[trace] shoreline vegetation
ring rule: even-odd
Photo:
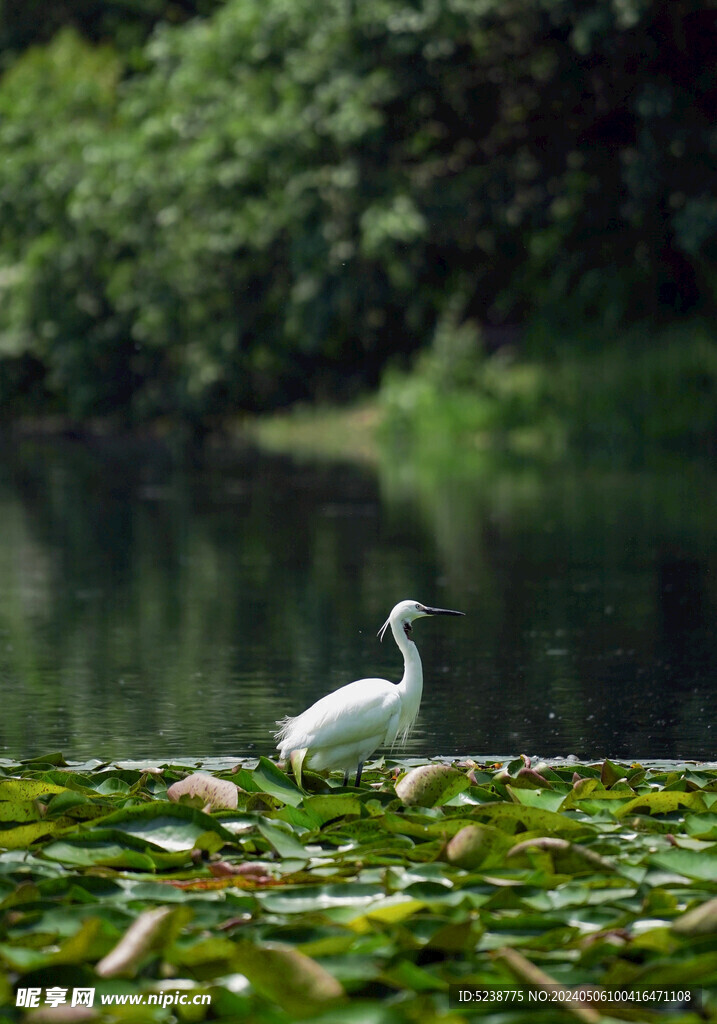
[[[135,432],[176,430],[196,440],[238,419],[268,415],[296,404],[347,407],[376,402],[374,413],[348,412],[345,447],[338,414],[328,414],[325,444],[366,456],[363,439],[372,434],[440,461],[457,448],[480,454],[494,447],[546,461],[587,455],[636,463],[652,449],[714,456],[717,380],[714,331],[717,206],[712,198],[717,20],[705,4],[586,0],[461,3],[330,0],[318,21],[311,0],[158,0],[147,13],[70,0],[45,17],[36,0],[12,8],[0,29],[0,152],[4,158],[0,210],[0,419],[8,426],[26,417]],[[309,417],[297,413],[295,436],[309,437]]]
[[[251,442],[270,452],[299,456],[358,461],[374,465],[399,457],[454,469],[460,465],[478,470],[498,458],[548,466],[574,462],[634,469],[678,458],[713,466],[717,452],[717,351],[706,323],[695,321],[655,337],[646,329],[605,348],[553,343],[553,355],[545,357],[546,346],[532,339],[549,331],[547,327],[536,328],[520,350],[508,345],[485,355],[477,328],[469,326],[455,336],[439,338],[408,367],[390,366],[377,389],[343,405],[309,401],[261,414],[246,414],[210,424],[198,434],[170,416],[131,429],[109,416],[79,422],[63,416],[23,417],[10,426],[10,433],[65,436],[120,435],[170,442],[179,452],[186,443]]]
[[[507,346],[484,356],[478,329],[434,340],[433,347],[418,356],[411,370],[388,369],[376,394],[347,408],[304,405],[249,420],[246,433],[267,449],[289,453],[379,461],[398,453],[429,462],[489,462],[492,454],[549,464],[579,460],[621,466],[639,466],[676,457],[713,463],[717,449],[717,351],[706,325],[697,322],[662,334],[657,342],[648,330],[602,349],[555,344],[552,357],[530,354],[546,350],[532,339],[548,330],[543,326],[527,338],[524,352]]]

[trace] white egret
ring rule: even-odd
[[[458,611],[429,607],[413,600],[405,600],[396,605],[378,634],[381,641],[389,625],[404,659],[404,674],[399,684],[380,678],[365,678],[348,684],[321,698],[297,717],[287,717],[276,723],[280,727],[275,735],[281,758],[290,758],[293,751],[305,750],[304,764],[315,769],[343,769],[344,785],[348,784],[349,772],[357,766],[356,787],[360,781],[363,763],[379,746],[393,745],[399,735],[405,741],[418,714],[423,688],[422,664],[417,648],[411,637],[411,623],[417,618],[434,615],[464,615]]]

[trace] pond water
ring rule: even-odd
[[[72,759],[271,756],[274,720],[300,711],[326,692],[363,675],[400,679],[401,659],[390,637],[381,645],[375,635],[394,603],[407,597],[466,612],[465,619],[426,619],[413,628],[425,668],[424,698],[416,730],[399,753],[408,756],[538,754],[545,757],[714,759],[717,685],[716,480],[708,473],[683,467],[661,472],[543,470],[501,464],[452,474],[418,470],[405,460],[376,468],[288,459],[245,450],[212,450],[195,466],[175,460],[160,445],[21,439],[0,448],[0,757],[23,757],[58,749]]]

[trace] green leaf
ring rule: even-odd
[[[171,950],[165,950],[164,955],[169,963],[191,969],[193,974],[202,973],[207,969],[213,971],[220,970],[229,971],[235,951],[235,944],[229,938],[215,936],[204,937],[190,944],[184,942],[174,944]]]
[[[506,788],[510,797],[516,802],[524,805],[555,811],[561,809],[564,803],[564,794],[550,789],[524,788],[514,788],[510,784]]]
[[[688,808],[695,811],[706,811],[706,806],[702,796],[698,791],[688,792],[656,792],[652,791],[635,797],[614,811],[616,818],[623,818],[630,814],[646,813],[651,814],[665,814],[683,808]]]
[[[295,859],[306,861],[310,856],[302,845],[296,839],[291,831],[280,828],[278,824],[271,825],[266,822],[262,822],[257,826],[260,832],[282,858]]]
[[[673,931],[680,935],[693,936],[717,933],[717,896],[692,908],[675,919],[672,925]]]
[[[404,804],[432,807],[446,802],[470,785],[467,775],[445,764],[430,764],[417,767],[401,778],[396,785],[396,794]]]
[[[448,817],[442,816],[437,819],[421,816],[414,812],[402,814],[386,813],[380,819],[381,824],[387,831],[417,838],[427,839],[433,837],[448,838],[465,826],[472,823],[467,814],[463,814],[459,817]]]
[[[669,988],[678,988],[683,991],[695,987],[702,987],[706,980],[714,977],[717,973],[717,952],[705,952],[674,960],[671,962],[663,958],[656,963],[650,964],[635,973],[630,979],[630,987],[637,991],[644,988],[662,990]]]
[[[383,980],[401,990],[409,989],[416,992],[433,991],[442,991],[447,990],[447,983],[427,970],[405,960],[384,971],[382,975]]]
[[[123,809],[102,817],[92,824],[99,828],[111,828],[138,839],[143,839],[157,847],[169,851],[191,850],[196,846],[206,849],[204,838],[207,833],[214,833],[220,842],[235,842],[234,835],[215,818],[191,806],[164,801],[156,801],[148,805]],[[214,849],[220,848],[213,844]]]
[[[592,778],[582,778],[577,781],[571,790],[564,799],[559,809],[564,811],[579,805],[579,801],[588,797],[601,787],[599,780],[591,777]]]
[[[339,884],[305,885],[299,888],[285,888],[281,891],[268,891],[262,898],[262,905],[272,913],[293,915],[307,913],[312,913],[334,907],[350,909],[350,916],[355,916],[354,908],[369,905],[382,899],[383,893],[374,882],[368,883],[352,881],[347,881]]]
[[[449,862],[465,869],[475,869],[487,863],[502,863],[511,843],[511,839],[501,830],[486,824],[484,825],[469,824],[455,834],[447,845],[445,855]]]
[[[688,834],[697,838],[708,841],[717,840],[717,814],[712,812],[700,814],[685,814],[685,829]]]
[[[383,929],[388,926],[402,922],[412,917],[426,907],[426,901],[415,899],[399,893],[374,901],[368,910],[346,919],[345,923],[355,932],[362,933],[373,931],[377,928]]]
[[[626,778],[628,773],[628,769],[617,764],[606,758],[601,767],[600,779],[603,785],[607,788],[611,788],[619,781]]]
[[[19,762],[25,769],[49,766],[67,767],[67,762],[61,752],[53,752],[48,754],[32,757]]]
[[[717,881],[717,854],[712,847],[710,851],[700,851],[688,849],[673,848],[650,857],[651,864],[688,877],[713,882]]]
[[[560,813],[539,808],[501,802],[483,806],[474,810],[474,816],[480,820],[491,824],[510,835],[525,830],[529,830],[545,835],[568,835],[593,831],[591,826]]]
[[[259,945],[243,940],[237,943],[233,962],[234,968],[245,975],[255,989],[280,1006],[289,1014],[299,1017],[315,1014],[342,999],[344,995],[343,988],[326,969],[306,955],[288,947],[268,943]]]
[[[113,930],[101,917],[89,917],[84,920],[76,933],[64,940],[56,951],[51,954],[49,961],[52,965],[69,964],[78,964],[96,960],[98,956],[104,956],[114,945]]]
[[[190,977],[211,986],[214,1016],[270,1024],[307,1018],[333,1024],[358,1006],[359,1016],[395,1024],[437,1018],[445,1008],[444,988],[459,980],[504,988],[512,975],[495,950],[515,949],[562,983],[619,987],[689,979],[707,989],[717,977],[714,955],[717,844],[711,836],[717,814],[710,807],[717,770],[703,768],[697,781],[681,768],[635,770],[629,777],[645,791],[636,794],[620,779],[607,791],[587,765],[549,770],[552,789],[495,783],[493,772],[483,788],[470,786],[438,806],[401,805],[394,793],[391,767],[366,765],[364,791],[301,794],[289,778],[263,765],[242,769],[247,789],[258,799],[258,810],[209,813],[165,799],[165,787],[188,772],[186,765],[165,766],[161,778],[136,770],[27,773],[11,762],[0,782],[30,782],[46,789],[18,806],[40,817],[4,831],[56,829],[0,856],[0,965],[19,987],[85,984],[93,962],[117,953],[103,991],[139,992]],[[191,1007],[181,1014],[186,1024],[207,1018],[207,1009]],[[374,992],[398,991],[374,1011]],[[278,948],[283,955],[266,957],[255,951]],[[357,998],[344,1002],[340,982]],[[472,801],[458,807],[450,802],[465,796]],[[321,995],[327,973],[332,990]],[[210,855],[225,846],[221,862]],[[655,1015],[639,1007],[640,1020]],[[526,764],[515,763],[516,780]],[[167,919],[168,907],[183,913]],[[582,779],[572,786],[573,768]]]
[[[47,819],[41,822],[33,822],[10,829],[0,831],[0,847],[9,850],[26,849],[33,843],[42,838],[60,834],[75,823],[69,819]]]
[[[534,837],[519,842],[508,851],[507,855],[510,864],[516,863],[516,858],[521,857],[526,858],[530,861],[532,852],[548,853],[552,861],[551,870],[557,873],[568,874],[574,877],[597,872],[613,873],[614,867],[601,856],[577,843],[553,836],[554,837]]]
[[[89,796],[77,791],[69,789],[53,796],[47,805],[47,816],[57,817],[72,811],[76,812],[74,816],[85,818],[98,817],[108,812],[108,805],[96,799],[93,794]],[[81,806],[82,812],[77,811]]]
[[[347,794],[318,794],[304,799],[304,809],[310,813],[318,824],[324,824],[335,819],[350,816],[360,817],[364,812],[364,804],[358,797]]]
[[[11,945],[7,943],[0,943],[0,963],[10,969],[19,972],[32,971],[44,967],[47,962],[47,954],[34,949]]]
[[[24,805],[27,801],[33,801],[44,796],[63,792],[66,787],[31,779],[8,779],[0,781],[0,820],[14,820],[5,815],[4,803],[11,807],[16,804]]]
[[[130,793],[130,785],[121,778],[111,777],[104,780],[101,784],[96,787],[97,794],[112,796],[119,795],[126,795]]]
[[[303,800],[304,795],[294,782],[272,762],[266,758],[260,757],[258,766],[253,773],[253,782],[263,791],[292,806],[297,806]]]
[[[50,860],[77,867],[86,867],[99,866],[147,871],[154,871],[156,867],[156,859],[144,852],[127,846],[120,842],[112,842],[108,839],[93,841],[89,839],[81,841],[59,840],[52,842],[43,849],[43,856]]]

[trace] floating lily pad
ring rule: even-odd
[[[413,1024],[419,1020],[447,1020],[461,1009],[447,1006],[449,988],[463,982],[508,991],[570,992],[579,986],[703,988],[706,1020],[717,1017],[712,991],[717,979],[715,888],[717,881],[717,770],[636,765],[531,765],[521,757],[506,767],[412,763],[395,784],[395,762],[366,765],[362,791],[342,791],[333,777],[311,792],[302,769],[304,788],[267,758],[243,767],[229,777],[190,765],[84,765],[78,773],[63,765],[7,764],[0,788],[5,827],[0,832],[0,964],[15,986],[1,997],[12,1006],[15,988],[87,985],[98,991],[139,995],[157,988],[211,993],[212,1004],[173,1007],[187,1024],[218,1019],[290,1024],[305,1018],[325,1024]],[[500,1024],[526,1024],[555,1018],[545,1007],[487,1007]],[[623,1004],[610,1009],[614,1019],[663,1020],[659,1007]],[[199,777],[202,807],[169,799]],[[214,800],[230,782],[241,809],[218,808]],[[670,1024],[691,1024],[696,1019],[686,1000],[685,1009],[671,1008]],[[169,1020],[169,1010],[143,1006],[148,1022]],[[572,1010],[597,1012],[595,1006],[578,1004]]]

